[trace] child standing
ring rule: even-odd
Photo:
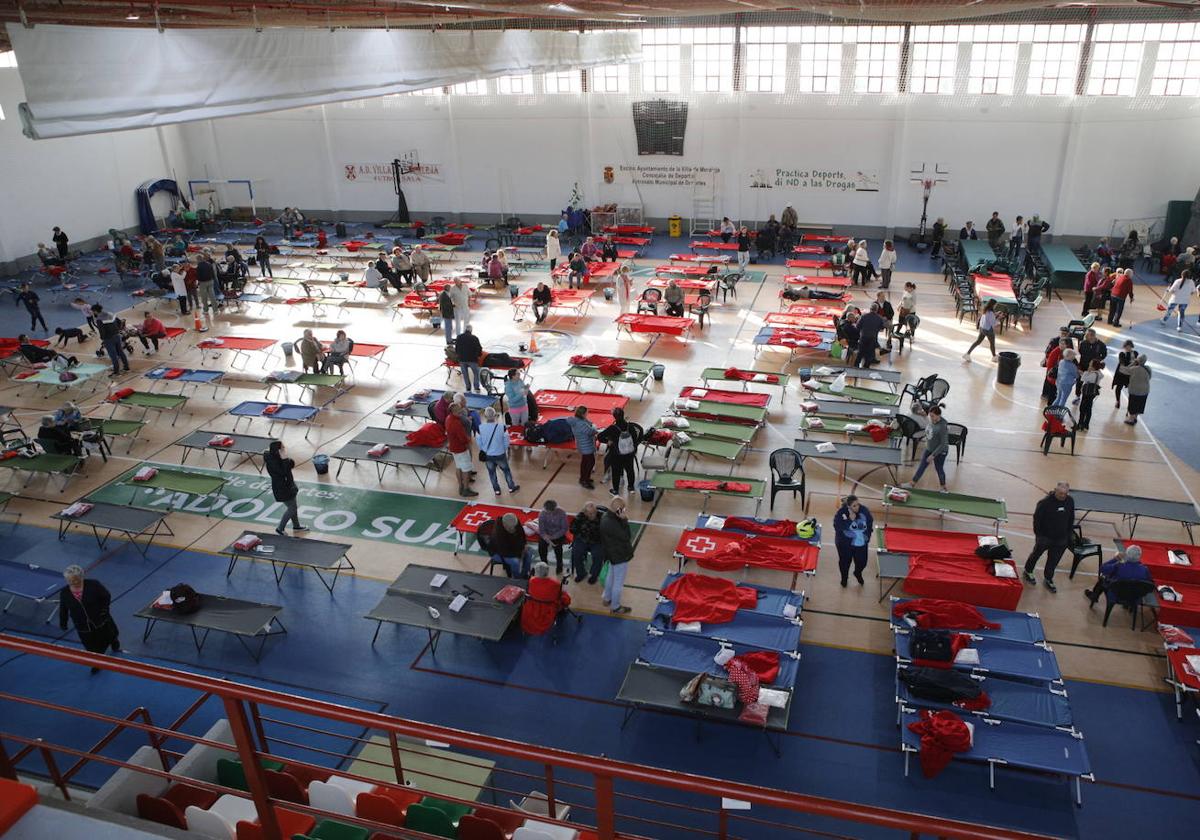
[[[1079,420],[1076,428],[1084,431],[1088,430],[1093,410],[1093,403],[1100,391],[1100,384],[1104,376],[1103,362],[1098,359],[1093,359],[1086,370],[1080,376],[1081,386],[1081,401],[1079,405]]]

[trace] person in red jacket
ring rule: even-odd
[[[522,606],[521,617],[521,628],[526,635],[539,635],[548,631],[553,625],[559,613],[570,605],[571,598],[559,580],[551,576],[548,564],[544,562],[538,562],[533,565],[533,575],[528,583],[528,594]]]
[[[143,321],[138,329],[138,337],[144,349],[148,355],[152,352],[150,348],[153,342],[153,352],[157,352],[159,348],[159,340],[167,337],[163,323],[149,312],[145,312]]]
[[[462,405],[454,404],[445,422],[447,438],[447,447],[453,458],[459,485],[460,496],[473,497],[479,495],[469,487],[474,474],[470,444],[471,438],[471,431],[468,418]]]
[[[1119,327],[1121,326],[1120,320],[1126,301],[1134,301],[1133,276],[1131,269],[1120,269],[1115,273],[1111,290],[1111,304],[1107,320],[1108,324]]]

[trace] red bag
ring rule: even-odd
[[[106,401],[111,403],[115,403],[135,393],[134,388],[122,388],[110,394]]]

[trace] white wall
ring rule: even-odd
[[[0,68],[0,105],[6,118],[0,121],[0,247],[0,264],[35,253],[38,241],[49,242],[54,224],[61,226],[75,242],[105,234],[109,228],[128,228],[138,225],[134,191],[145,180],[172,176],[173,166],[181,180],[186,178],[183,146],[177,128],[123,132],[62,139],[32,141],[22,135],[17,105],[25,99],[17,69]]]

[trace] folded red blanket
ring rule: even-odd
[[[172,368],[165,373],[162,378],[167,379],[176,379],[182,376],[186,372],[185,369],[176,368]]]
[[[17,380],[23,380],[36,375],[38,371],[36,370],[30,370],[28,371],[23,371],[15,375],[13,378]]]
[[[111,403],[117,402],[135,393],[134,388],[122,388],[112,393],[107,397],[107,401]]]
[[[744,381],[752,381],[758,374],[752,371],[747,371],[741,370],[735,367],[730,367],[725,370],[724,375],[725,379]],[[780,380],[778,375],[774,374],[766,374],[765,382],[769,384],[778,384]],[[765,381],[760,379],[760,382]]]
[[[277,404],[271,404],[273,405],[268,405],[263,408],[262,413],[264,415],[273,415],[277,413],[281,410],[282,406]]]

